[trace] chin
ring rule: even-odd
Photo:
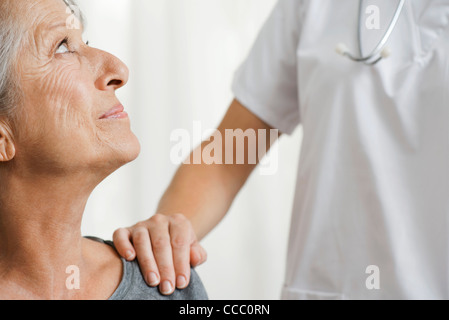
[[[141,146],[139,141],[136,136],[134,143],[134,145],[131,151],[130,152],[128,163],[133,161],[137,159],[140,154],[141,150]]]
[[[121,149],[120,153],[122,154],[122,160],[123,164],[121,165],[124,165],[133,161],[137,159],[140,154],[141,150],[141,146],[139,141],[136,136],[132,133],[132,137],[125,143],[121,145]]]
[[[130,138],[125,141],[116,144],[108,153],[107,159],[102,160],[98,159],[97,160],[98,165],[94,167],[99,167],[104,171],[105,175],[111,174],[123,166],[137,159],[139,155],[141,150],[141,146],[137,138],[133,134]]]

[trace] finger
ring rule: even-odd
[[[187,287],[190,281],[190,255],[191,245],[194,241],[194,235],[189,222],[183,217],[178,218],[174,216],[170,225],[171,244],[173,253],[173,260],[176,276],[176,287],[179,289],[183,289]]]
[[[131,233],[129,229],[121,228],[115,231],[113,235],[113,239],[114,245],[118,253],[124,258],[129,261],[130,261],[134,260],[136,256],[135,251],[132,244],[130,240],[131,236]]]
[[[175,288],[175,274],[173,262],[173,258],[169,232],[168,221],[162,220],[151,224],[149,227],[149,231],[151,236],[151,242],[155,259],[158,267],[160,278],[160,292],[164,295],[169,295],[173,293]],[[159,220],[159,218],[155,218],[155,220]]]
[[[191,246],[190,257],[190,262],[192,267],[196,267],[204,263],[207,259],[207,253],[205,249],[197,242],[196,242]]]
[[[133,230],[132,237],[132,241],[136,250],[139,264],[142,273],[146,282],[150,286],[155,286],[159,285],[160,281],[160,277],[156,261],[153,255],[152,247],[149,234],[148,229],[143,227],[139,227]]]

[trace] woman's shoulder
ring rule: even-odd
[[[160,293],[158,288],[148,286],[141,272],[137,261],[128,261],[122,258],[121,258],[123,267],[122,278],[118,287],[110,298],[110,300],[207,300],[208,298],[205,288],[197,272],[193,269],[191,269],[191,278],[189,286],[181,290],[176,290],[171,296],[165,296]],[[107,241],[93,237],[85,237],[91,240],[101,242],[110,246],[115,249],[112,241]]]
[[[208,298],[205,288],[200,278],[195,270],[191,268],[191,278],[189,286],[181,290],[176,289],[172,295],[168,296],[162,295],[157,287],[151,287],[147,285],[141,272],[137,261],[128,261],[122,259],[124,266],[124,272],[121,284],[119,286],[114,294],[111,298],[111,300],[207,300]]]

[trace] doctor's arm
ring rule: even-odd
[[[232,164],[182,164],[159,202],[156,214],[146,221],[140,222],[131,227],[119,229],[114,233],[114,243],[120,255],[129,260],[137,258],[140,266],[148,284],[152,286],[160,285],[160,291],[164,294],[171,294],[174,290],[174,286],[180,289],[186,287],[190,280],[190,266],[195,267],[205,262],[207,254],[199,243],[225,216],[236,196],[245,183],[257,164],[236,164],[235,158]],[[255,130],[264,129],[268,131],[272,128],[257,117],[236,100],[234,100],[217,130],[225,137],[225,130],[230,129]],[[227,141],[223,139],[222,152],[224,162],[226,143],[233,143],[234,158],[236,154],[236,146],[234,141]],[[207,146],[212,141],[204,141],[198,148]],[[266,144],[268,152],[270,144],[270,138],[268,134]],[[249,143],[245,143],[246,152]],[[190,156],[193,160],[193,151]],[[245,152],[245,161],[248,153]]]

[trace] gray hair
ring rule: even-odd
[[[5,117],[10,119],[14,114],[14,112],[20,101],[21,96],[21,92],[15,70],[17,66],[15,62],[22,42],[22,38],[24,33],[19,23],[15,18],[11,11],[12,8],[10,4],[13,1],[0,0],[0,119]],[[77,6],[74,0],[63,0],[66,5],[71,8],[77,7]],[[75,13],[83,25],[85,22],[80,10],[77,9]]]
[[[0,117],[7,117],[11,116],[17,104],[19,91],[17,89],[17,80],[14,76],[15,72],[14,71],[15,66],[14,61],[19,49],[23,33],[18,23],[12,18],[11,9],[8,1],[1,0],[0,3]]]

